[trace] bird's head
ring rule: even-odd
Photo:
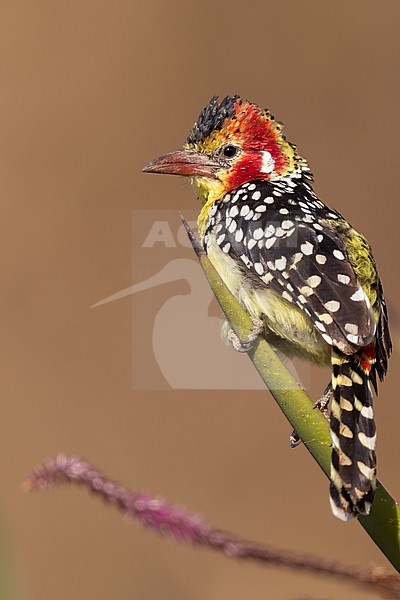
[[[183,149],[163,155],[155,159],[144,168],[144,172],[171,174],[191,177],[203,204],[213,202],[228,192],[247,182],[257,180],[275,180],[293,174],[304,172],[310,173],[307,162],[298,155],[295,146],[286,140],[282,132],[283,127],[270,113],[247,101],[242,100],[239,96],[227,97],[218,103],[218,97],[213,97],[208,105],[204,108],[187,139]]]

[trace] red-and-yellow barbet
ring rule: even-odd
[[[205,251],[227,286],[255,321],[262,321],[264,337],[287,356],[297,356],[320,365],[329,365],[332,370],[330,423],[332,446],[330,497],[333,514],[346,521],[353,516],[368,514],[373,500],[376,477],[375,428],[371,382],[376,391],[377,377],[382,380],[387,370],[391,347],[387,311],[381,284],[369,243],[335,210],[330,209],[316,196],[311,185],[313,178],[307,162],[297,152],[296,146],[286,140],[280,123],[267,111],[234,95],[220,101],[215,96],[201,113],[183,149],[161,156],[145,167],[146,172],[182,175],[191,178],[203,206],[198,219],[199,233]]]

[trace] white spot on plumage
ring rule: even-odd
[[[352,370],[351,373],[351,378],[353,382],[359,384],[357,385],[361,385],[363,384],[363,380],[362,378],[356,371]]]
[[[261,228],[257,228],[253,233],[253,235],[254,239],[259,240],[264,236],[264,230]]]
[[[246,219],[244,220],[248,220],[252,219],[254,213],[253,210],[250,210],[246,215],[244,218]]]
[[[344,260],[345,258],[344,254],[339,250],[335,249],[333,252],[333,255],[339,260]]]
[[[293,298],[292,297],[287,291],[283,291],[282,296],[284,299],[290,302],[291,302]]]
[[[347,323],[344,327],[346,331],[352,334],[357,335],[359,332],[359,328],[357,324],[351,323]]]
[[[259,191],[255,191],[252,195],[252,199],[255,200],[259,200],[261,196],[261,192]]]
[[[281,257],[275,261],[275,267],[279,270],[281,271],[285,269],[287,262],[287,260],[285,256],[283,256]]]
[[[239,214],[239,210],[237,206],[233,206],[229,211],[229,215],[234,218],[235,217]]]
[[[347,512],[342,508],[341,507],[336,505],[335,501],[333,500],[331,496],[329,497],[332,512],[335,517],[345,522],[349,521],[353,518],[353,514],[349,512]]]
[[[271,224],[269,225],[268,225],[266,229],[264,234],[266,238],[270,237],[275,234],[275,227]]]
[[[365,417],[366,418],[373,419],[373,410],[371,406],[363,406],[362,410],[361,411],[361,415]]]
[[[247,215],[249,213],[250,209],[248,205],[243,205],[240,211],[240,215],[243,216]]]
[[[333,445],[336,449],[339,449],[340,447],[339,439],[336,433],[331,429],[330,432],[331,437]]]
[[[374,436],[370,437],[361,432],[358,433],[358,438],[362,445],[370,450],[374,450],[375,449],[376,439],[376,433]]]
[[[344,284],[346,284],[350,283],[350,279],[351,280],[349,276],[344,274],[338,274],[337,277],[338,281]]]
[[[253,183],[249,185],[248,186],[248,190],[251,191],[255,190],[256,189],[256,185]]]
[[[274,277],[271,273],[267,272],[262,278],[265,283],[267,284],[271,282],[274,278]]]
[[[276,238],[274,237],[270,237],[270,238],[266,240],[265,245],[266,248],[268,249],[272,247],[275,243],[276,242]]]
[[[307,286],[303,286],[300,290],[301,294],[302,294],[306,297],[307,297],[311,296],[314,292],[314,291],[311,287]]]
[[[353,406],[352,403],[345,399],[346,398],[341,397],[340,402],[340,408],[343,410],[347,410],[345,411],[350,412],[353,410]]]
[[[230,233],[234,233],[236,230],[237,226],[237,222],[234,220],[232,220],[232,221],[228,229],[228,230]]]
[[[316,257],[316,261],[320,264],[322,265],[326,263],[327,259],[327,257],[321,254],[317,254]]]
[[[222,249],[224,253],[228,253],[231,247],[231,245],[228,241],[222,248]]]
[[[327,313],[323,313],[318,315],[319,319],[328,325],[332,323],[333,321],[333,320],[332,316]]]
[[[257,243],[258,242],[254,239],[250,239],[248,243],[248,249],[251,250]]]
[[[244,234],[242,229],[238,229],[236,232],[235,236],[235,240],[238,242],[241,242],[243,238]]]
[[[282,223],[282,229],[287,230],[293,227],[294,225],[294,223],[290,220],[284,220]]]
[[[264,267],[263,267],[262,263],[258,262],[254,264],[254,267],[256,271],[259,275],[263,275],[264,271]]]
[[[357,335],[349,334],[347,334],[346,337],[348,340],[349,341],[354,344],[358,344],[359,343],[359,339]]]
[[[355,409],[360,413],[363,407],[363,403],[356,397],[354,397],[354,405]]]
[[[351,296],[351,300],[356,301],[360,301],[365,300],[366,297],[364,291],[360,288]]]
[[[325,332],[326,330],[325,326],[321,323],[317,321],[315,321],[315,325],[320,331]]]
[[[352,387],[353,383],[351,379],[345,375],[343,374],[339,374],[337,378],[337,384],[340,386],[348,387]]]
[[[302,244],[301,245],[301,251],[306,255],[311,255],[313,252],[314,248],[312,244],[308,241]]]
[[[262,213],[260,212],[265,212],[267,209],[268,208],[264,205],[260,205],[255,208],[255,211],[259,212]]]
[[[241,259],[248,268],[250,268],[252,264],[252,263],[248,257],[247,255],[243,254],[240,257]]]
[[[280,214],[289,214],[289,210],[286,208],[281,208],[279,211]]]
[[[337,312],[340,308],[340,302],[336,300],[331,300],[324,303],[324,306],[328,311],[333,312]]]
[[[222,245],[220,244],[224,241],[225,237],[226,234],[221,234],[217,239],[217,241],[216,239],[218,245]]]
[[[307,283],[310,287],[315,288],[320,284],[322,280],[320,276],[316,275],[312,275],[307,279]]]
[[[264,200],[265,203],[268,204],[273,204],[274,202],[274,198],[271,196],[267,196]]]
[[[361,461],[357,461],[357,466],[363,475],[370,481],[375,477],[375,469],[371,468]]]

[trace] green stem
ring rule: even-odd
[[[314,410],[314,404],[307,394],[301,389],[296,381],[265,339],[259,338],[250,352],[249,356],[264,382],[293,428],[299,435],[307,449],[328,477],[330,472],[331,442],[328,422],[319,410]],[[400,510],[398,505],[379,481],[370,515],[357,518],[361,525],[398,572],[400,572]],[[221,278],[196,240],[192,231],[184,219],[182,220],[207,279],[226,317],[239,338],[244,339],[252,331],[253,323],[249,316],[224,284]]]

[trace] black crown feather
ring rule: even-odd
[[[207,138],[213,131],[221,129],[223,123],[226,118],[229,118],[233,116],[235,103],[239,98],[238,94],[232,97],[226,96],[218,105],[218,96],[214,96],[200,114],[198,119],[194,126],[192,131],[187,139],[187,144],[195,144],[196,142],[200,142]]]

